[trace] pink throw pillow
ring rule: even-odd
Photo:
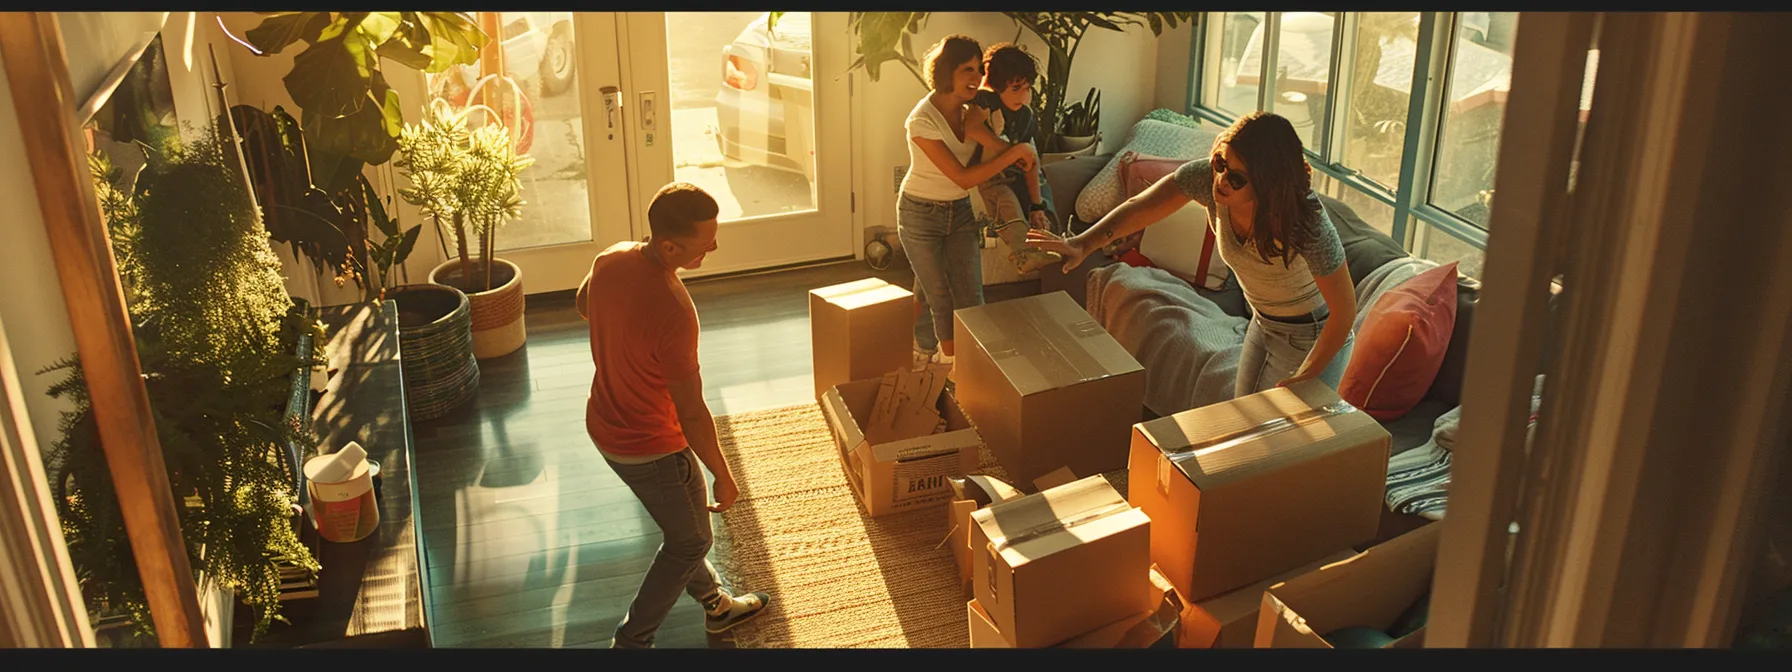
[[[1401,418],[1421,402],[1438,373],[1453,333],[1457,306],[1457,264],[1453,262],[1419,274],[1379,296],[1355,336],[1355,345],[1337,390],[1341,398],[1383,422]]]

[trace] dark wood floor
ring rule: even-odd
[[[527,314],[529,341],[523,351],[481,363],[481,393],[465,412],[415,426],[419,503],[430,566],[431,631],[437,647],[606,647],[654,555],[661,537],[642,507],[592,447],[583,427],[583,407],[593,371],[585,323],[576,315],[570,294],[530,296]],[[861,262],[845,263],[752,276],[697,280],[688,284],[702,323],[700,355],[710,409],[716,415],[813,402],[807,290],[874,275],[907,288],[913,277],[904,266],[877,273]],[[729,647],[727,639],[707,636],[696,603],[687,597],[671,613],[658,635],[658,647]]]

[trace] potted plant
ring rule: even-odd
[[[406,201],[419,207],[435,224],[439,233],[454,240],[459,254],[431,270],[429,281],[464,291],[470,304],[474,353],[479,360],[513,353],[525,343],[524,298],[521,268],[493,255],[498,228],[521,213],[521,174],[534,160],[516,151],[517,139],[494,110],[481,104],[457,108],[440,98],[433,100],[423,123],[405,126],[399,142],[399,157],[394,164],[413,184],[399,192]],[[475,111],[484,113],[478,128],[468,131],[468,119]],[[478,238],[478,257],[470,253],[469,236]],[[496,80],[510,80],[488,75],[477,86]]]
[[[1059,120],[1059,132],[1056,139],[1056,152],[1048,152],[1046,156],[1060,155],[1065,157],[1076,156],[1090,156],[1098,153],[1100,141],[1100,92],[1092,87],[1083,101],[1078,102],[1066,107]]]
[[[293,389],[321,357],[321,328],[285,292],[281,272],[235,153],[214,125],[190,143],[145,148],[147,163],[133,184],[101,154],[91,155],[89,165],[117,263],[171,488],[180,503],[177,512],[190,563],[207,582],[233,594],[255,612],[252,640],[279,618],[281,573],[274,559],[287,558],[304,570],[317,571],[317,561],[295,533],[291,511],[298,498],[291,456],[315,444],[309,425],[293,412]],[[153,626],[77,357],[69,357],[47,370],[64,374],[49,394],[73,402],[46,465],[57,495],[58,516],[89,608],[102,623],[111,614],[127,614],[137,634],[151,634]]]

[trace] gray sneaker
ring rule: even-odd
[[[766,592],[753,592],[732,597],[733,606],[727,611],[720,614],[706,614],[705,628],[708,633],[715,634],[723,633],[758,616],[769,605],[770,597]]]

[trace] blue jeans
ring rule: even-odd
[[[1235,385],[1235,397],[1241,397],[1272,388],[1298,370],[1315,344],[1327,320],[1321,319],[1293,323],[1264,318],[1260,313],[1251,318],[1246,334]],[[1318,377],[1336,390],[1353,349],[1354,339],[1353,333]]]
[[[981,257],[981,231],[975,220],[969,197],[950,202],[932,202],[903,195],[899,198],[897,218],[898,237],[915,275],[915,295],[920,308],[914,327],[916,349],[925,352],[937,351],[940,341],[953,341],[953,311],[984,304]]]
[[[655,634],[681,593],[688,594],[700,603],[720,590],[719,576],[707,558],[713,539],[706,484],[698,458],[690,448],[646,464],[627,465],[606,460],[610,467],[636,495],[662,532],[662,542],[627,613],[616,628],[614,642],[616,648],[646,648],[652,646]]]

